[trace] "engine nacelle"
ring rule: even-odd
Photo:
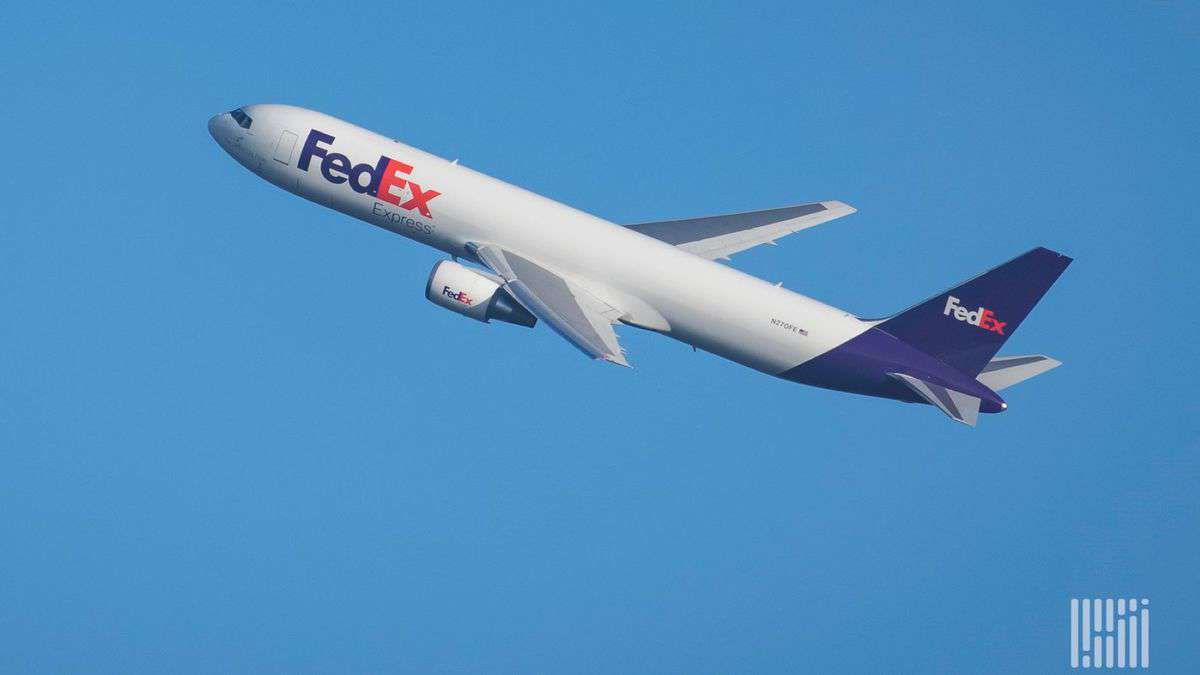
[[[452,261],[442,260],[435,265],[427,282],[426,297],[434,304],[468,317],[486,323],[492,319],[532,328],[538,320],[502,287],[499,280]]]

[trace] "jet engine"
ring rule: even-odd
[[[496,320],[532,328],[538,320],[506,290],[501,285],[500,280],[452,261],[444,260],[438,262],[431,271],[426,290],[426,296],[430,301],[439,306],[481,322]]]

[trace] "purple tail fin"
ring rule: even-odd
[[[973,377],[979,373],[1017,328],[1036,304],[1072,261],[1069,257],[1040,246],[962,284],[929,299],[882,322],[877,328]]]

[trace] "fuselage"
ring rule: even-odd
[[[294,194],[455,256],[471,257],[466,247],[469,242],[497,243],[582,282],[595,296],[629,312],[630,322],[768,374],[779,375],[855,337],[872,326],[848,313],[521,188],[319,112],[291,106],[268,104],[241,108],[252,122],[247,129],[227,113],[213,118],[209,125],[213,137],[241,164],[264,179]],[[370,171],[384,157],[408,169],[406,185],[370,185]]]

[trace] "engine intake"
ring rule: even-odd
[[[495,320],[533,328],[538,320],[506,290],[501,285],[500,280],[452,261],[443,260],[438,262],[432,269],[426,289],[426,297],[435,304],[454,312],[485,323]]]

